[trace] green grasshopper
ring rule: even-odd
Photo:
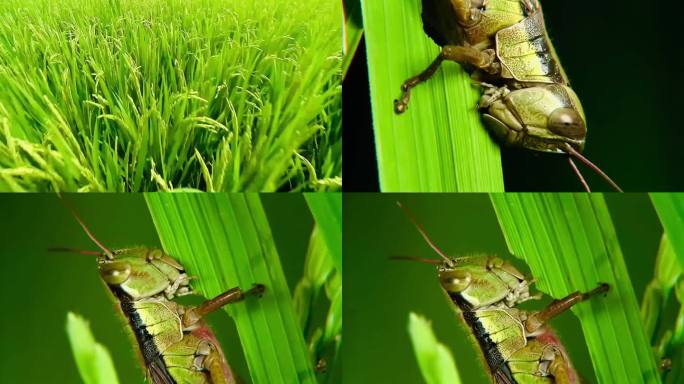
[[[95,237],[74,210],[67,206],[90,239],[99,247],[101,251],[88,251],[54,247],[52,251],[66,251],[97,256],[99,273],[117,302],[122,313],[126,318],[137,343],[139,355],[146,368],[147,379],[154,384],[184,383],[189,384],[235,384],[236,379],[224,356],[216,337],[202,318],[208,314],[227,304],[236,302],[252,295],[261,295],[265,288],[260,283],[244,293],[239,287],[231,289],[195,307],[188,308],[171,300],[175,297],[193,294],[190,284],[191,277],[187,275],[182,265],[159,249],[141,247],[116,250],[110,250]]]
[[[571,87],[546,31],[542,10],[538,0],[422,0],[423,11],[422,16],[425,31],[441,48],[440,54],[422,73],[409,79],[402,84],[402,95],[394,104],[396,114],[403,113],[408,107],[411,89],[422,82],[426,81],[437,71],[444,60],[460,63],[470,72],[472,77],[484,90],[478,106],[485,124],[495,137],[505,144],[548,153],[567,154],[571,166],[586,190],[591,191],[572,158],[576,158],[600,175],[617,191],[622,191],[603,171],[582,155],[587,131],[585,117],[580,100]]]
[[[547,325],[548,321],[569,309],[574,305],[608,291],[609,286],[603,283],[589,293],[575,292],[561,299],[555,300],[542,310],[534,312],[519,309],[515,306],[527,301],[541,298],[541,294],[531,295],[529,289],[531,283],[512,265],[497,257],[484,255],[456,258],[447,257],[436,245],[407,208],[399,204],[430,247],[441,257],[442,261],[409,257],[397,257],[438,265],[439,281],[444,292],[460,313],[463,320],[477,341],[487,363],[493,382],[497,384],[574,384],[579,382],[577,375],[560,340]]]

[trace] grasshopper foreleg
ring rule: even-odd
[[[553,318],[569,309],[576,304],[589,299],[594,296],[607,292],[609,288],[608,284],[602,283],[598,287],[591,291],[585,293],[581,292],[575,292],[561,299],[555,300],[542,310],[529,315],[525,323],[525,328],[528,333],[532,333],[540,328],[550,320]]]
[[[428,80],[435,74],[444,60],[454,61],[461,64],[470,65],[489,72],[498,70],[496,65],[494,65],[495,53],[492,49],[481,50],[468,46],[460,46],[448,45],[443,47],[440,53],[437,57],[424,71],[417,75],[406,80],[401,86],[402,94],[400,98],[394,101],[394,105],[395,113],[399,114],[406,111],[410,98],[410,90],[419,84]]]

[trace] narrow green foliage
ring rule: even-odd
[[[344,35],[344,57],[342,66],[343,70],[343,75],[346,75],[348,69],[360,43],[363,34],[363,30],[361,12],[361,7],[360,0],[348,0],[343,2],[345,14]]]
[[[324,239],[328,250],[332,256],[337,271],[342,274],[342,195],[338,193],[330,193],[326,194],[305,194],[305,198]]]
[[[684,359],[682,347],[684,342],[684,285],[683,272],[676,255],[667,235],[663,234],[656,259],[654,277],[648,285],[642,300],[641,314],[647,334],[653,345],[657,360],[661,362],[669,361],[671,366],[670,370],[662,372],[665,383],[680,383],[684,377]],[[678,313],[673,323],[671,323],[667,313],[673,293],[676,298]]]
[[[673,249],[676,257],[679,262],[679,267],[684,269],[684,195],[675,193],[651,193],[650,197]]]
[[[664,313],[665,307],[677,283],[680,279],[682,275],[682,270],[677,260],[668,238],[666,234],[663,234],[656,259],[654,277],[647,287],[642,300],[641,310],[641,314],[645,329],[648,337],[653,343],[658,324]]]
[[[432,330],[431,323],[421,316],[411,312],[409,315],[408,330],[419,365],[423,376],[427,384],[460,384],[461,382],[452,354],[446,346],[438,342]]]
[[[101,344],[97,342],[92,334],[88,322],[83,318],[73,313],[69,312],[67,315],[66,328],[72,350],[81,378],[85,384],[118,384],[119,380],[109,351]]]
[[[336,376],[336,367],[342,342],[342,194],[326,193],[328,194],[304,194],[316,223],[314,230],[311,237],[304,268],[304,275],[297,285],[295,292],[295,302],[305,334],[309,335],[309,348],[311,353],[326,364],[326,370],[320,382],[332,382]],[[329,303],[328,311],[324,324],[312,324],[309,313],[318,300],[323,291]]]
[[[499,148],[482,125],[476,108],[480,91],[471,84],[470,77],[455,63],[445,63],[432,79],[413,89],[408,111],[401,115],[395,115],[392,101],[400,96],[400,85],[408,78],[424,70],[437,56],[439,49],[422,30],[420,0],[362,0],[374,128],[381,189],[388,192],[455,191],[464,192],[487,191],[496,192],[504,190]]]
[[[654,383],[660,382],[649,340],[639,319],[639,308],[610,216],[602,194],[516,194],[491,194],[491,198],[510,251],[528,264],[540,290],[555,298],[561,298],[574,291],[589,291],[601,283],[609,283],[610,290],[605,297],[598,297],[573,307],[572,311],[580,320],[599,383],[635,382]]]
[[[212,191],[335,190],[341,186],[341,118],[342,6],[338,0],[263,1],[181,0],[63,0],[6,0],[0,3],[0,191],[141,191],[189,188]]]
[[[154,222],[165,250],[179,260],[192,276],[199,276],[192,286],[205,297],[213,297],[235,286],[248,289],[258,282],[266,286],[266,292],[262,298],[251,297],[242,302],[229,305],[223,308],[234,317],[253,383],[314,383],[315,379],[312,366],[297,319],[268,222],[257,194],[147,194],[146,198]]]
[[[320,292],[331,273],[334,273],[334,266],[326,245],[317,227],[315,227],[311,235],[304,265],[304,274],[296,286],[293,296],[295,309],[302,329],[307,330],[312,305],[315,300],[316,295]]]

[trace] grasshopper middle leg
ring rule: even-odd
[[[424,71],[417,75],[406,80],[401,86],[402,94],[400,98],[394,101],[394,105],[395,113],[399,114],[406,111],[410,98],[410,90],[419,84],[428,80],[435,74],[444,60],[453,61],[462,64],[470,65],[482,69],[496,70],[496,66],[494,65],[495,53],[492,49],[481,50],[468,46],[462,46],[448,45],[443,47],[440,53],[437,57]]]

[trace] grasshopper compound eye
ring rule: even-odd
[[[107,284],[112,285],[118,285],[122,284],[127,281],[130,276],[131,272],[131,267],[129,263],[123,262],[116,262],[111,262],[102,264],[101,263],[99,267],[102,278]]]
[[[558,108],[553,111],[549,117],[548,123],[548,127],[552,132],[562,136],[574,139],[583,139],[586,135],[586,128],[583,117],[574,109],[562,107],[564,108]]]
[[[441,284],[446,291],[450,293],[459,293],[463,291],[469,287],[472,281],[471,274],[467,272],[457,271],[448,271],[440,273],[440,278]]]

